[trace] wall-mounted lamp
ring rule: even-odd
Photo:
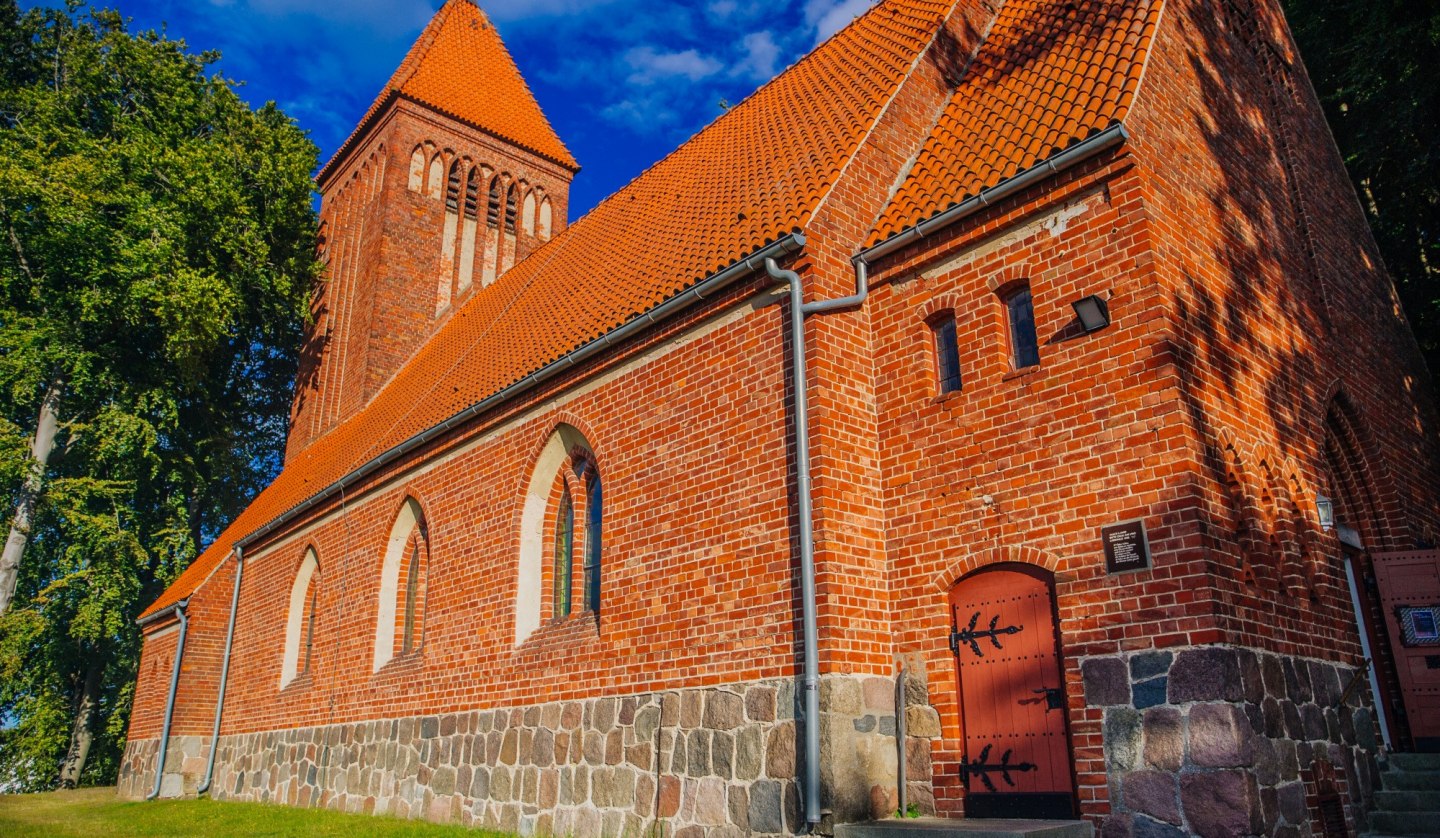
[[[1086,334],[1094,332],[1109,326],[1111,322],[1107,301],[1096,295],[1090,295],[1072,302],[1072,306]]]
[[[1323,531],[1328,532],[1332,530],[1335,525],[1334,508],[1334,503],[1332,499],[1322,495],[1317,495],[1316,500],[1316,506],[1320,525]]]

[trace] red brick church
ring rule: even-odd
[[[1008,817],[1057,822],[1047,836],[1335,836],[1400,827],[1379,794],[1440,746],[1440,429],[1433,388],[1275,0],[883,0],[572,225],[566,195],[579,166],[551,127],[486,15],[468,0],[448,1],[319,179],[326,276],[303,357],[284,471],[140,619],[146,636],[120,790],[133,798],[194,794],[474,824],[530,836],[874,834],[855,824],[908,811],[972,822]]]

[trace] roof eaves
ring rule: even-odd
[[[381,453],[295,506],[282,513],[257,530],[238,539],[234,546],[246,549],[322,503],[398,459],[456,428],[473,418],[525,393],[559,373],[574,367],[590,357],[633,336],[640,331],[708,299],[733,283],[762,269],[766,258],[780,258],[794,253],[804,247],[806,240],[803,232],[797,231],[785,235],[734,262],[659,304],[537,369],[510,385]]]

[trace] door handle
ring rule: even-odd
[[[1047,706],[1047,713],[1051,710],[1060,710],[1064,709],[1064,702],[1062,690],[1058,688],[1042,688],[1033,690],[1033,694],[1044,695]]]

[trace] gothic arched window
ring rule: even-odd
[[[584,436],[571,425],[559,425],[546,442],[536,462],[527,487],[521,520],[520,565],[516,605],[516,644],[522,643],[546,620],[563,620],[575,613],[577,601],[585,612],[598,613],[601,593],[601,530],[603,511],[601,481],[593,451]],[[581,574],[576,574],[577,555],[582,563]],[[548,612],[544,594],[548,582]]]
[[[307,550],[295,577],[290,594],[280,686],[284,688],[299,677],[308,674],[312,668],[318,601],[319,577],[318,558],[313,548]]]
[[[423,649],[425,596],[429,546],[425,520],[419,504],[412,497],[404,503],[392,527],[382,562],[378,595],[373,670],[378,671],[397,656],[417,652]]]

